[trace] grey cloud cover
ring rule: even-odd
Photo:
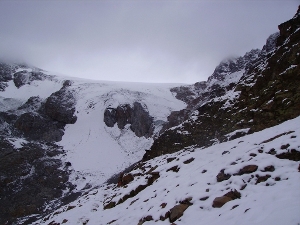
[[[261,48],[269,35],[277,31],[277,25],[289,19],[296,13],[299,1],[290,0],[284,1],[253,0],[177,1],[82,1],[28,1],[1,1],[0,2],[0,58],[14,58],[47,70],[58,72],[72,76],[84,77],[91,79],[148,82],[191,83],[207,79],[219,62],[226,57],[242,55],[253,48]]]

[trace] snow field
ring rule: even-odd
[[[280,125],[224,143],[214,145],[204,149],[197,149],[183,150],[176,153],[155,158],[145,163],[139,168],[130,172],[135,176],[134,181],[123,187],[118,187],[114,185],[104,185],[88,193],[76,201],[52,214],[47,221],[39,221],[35,224],[47,224],[52,221],[67,224],[82,224],[88,220],[88,224],[136,224],[144,217],[151,215],[153,219],[143,224],[170,224],[169,220],[161,221],[160,216],[164,215],[174,206],[187,198],[191,198],[192,205],[187,208],[182,217],[175,221],[176,224],[262,224],[298,224],[300,220],[300,192],[299,188],[300,180],[300,174],[298,170],[299,162],[278,158],[274,155],[268,153],[270,149],[274,148],[278,154],[294,149],[300,151],[300,116]],[[110,209],[103,210],[103,206],[111,201],[117,201],[141,184],[145,184],[151,168],[155,172],[159,172],[160,177],[151,185],[147,187],[136,195]],[[227,202],[222,208],[212,208],[213,199],[235,189],[241,193],[241,198]],[[240,169],[248,165],[258,165],[257,171],[249,174],[235,175]],[[217,182],[216,176],[223,168],[225,173],[232,175],[228,180]],[[257,183],[257,175],[262,176],[271,175],[265,182]],[[264,172],[265,167],[274,165],[275,170]],[[178,173],[168,169],[175,166],[179,168]],[[290,145],[286,150],[281,147],[286,144]],[[168,158],[174,158],[171,162],[167,163]],[[241,188],[244,184],[248,184],[242,191]],[[167,203],[164,209],[162,203]],[[187,160],[192,161],[187,164]],[[279,181],[276,177],[280,177]]]

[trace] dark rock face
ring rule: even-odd
[[[153,132],[153,119],[140,103],[134,101],[132,114],[131,121],[131,128],[135,133],[138,137],[145,136],[150,136]]]
[[[28,82],[29,80],[29,74],[26,72],[21,71],[19,72],[18,72],[14,74],[14,78],[13,80],[16,87],[18,88],[22,86]]]
[[[12,70],[11,66],[8,65],[4,63],[0,63],[0,82],[7,82],[11,80],[12,80]]]
[[[70,188],[70,190],[74,189],[73,185],[68,182],[68,171],[60,169],[62,165],[60,160],[54,158],[52,157],[62,153],[62,149],[53,144],[48,144],[46,148],[36,143],[31,143],[23,144],[22,148],[16,151],[9,141],[4,138],[0,138],[0,197],[1,201],[0,208],[0,224],[19,224],[15,221],[19,218],[33,214],[38,214],[47,213],[49,209],[45,211],[45,203],[55,199],[61,198],[65,189]],[[55,208],[59,206],[62,202],[56,200],[56,203],[52,206]],[[21,224],[30,224],[30,221],[25,221]],[[70,195],[72,192],[71,190],[66,196]]]
[[[0,120],[1,134],[6,135],[12,134],[16,136],[23,136],[31,140],[47,142],[56,142],[61,140],[64,133],[64,126],[68,123],[74,123],[77,119],[74,114],[75,108],[75,98],[71,92],[64,87],[59,91],[54,93],[45,101],[38,96],[30,97],[26,102],[13,112],[8,111],[6,112],[0,112]]]
[[[13,80],[16,87],[19,88],[24,85],[26,84],[30,84],[32,81],[39,80],[41,81],[46,79],[46,77],[52,77],[50,76],[45,74],[39,71],[39,69],[35,69],[38,71],[29,72],[25,70],[14,73]]]
[[[55,209],[60,206],[76,199],[81,194],[73,192],[74,186],[68,182],[70,166],[65,166],[56,156],[64,153],[61,147],[53,143],[61,140],[64,133],[64,128],[67,123],[73,123],[77,120],[74,114],[76,101],[75,96],[69,88],[71,82],[65,82],[61,90],[52,94],[48,99],[44,100],[37,96],[31,97],[22,105],[15,110],[9,110],[0,112],[0,195],[1,202],[0,207],[0,224],[32,224],[38,217]],[[15,69],[21,66],[9,67],[7,74],[13,75],[2,80],[6,81],[14,77],[14,82],[17,87],[27,84],[34,80],[44,80],[46,75],[39,72],[28,73],[23,71],[14,74]],[[23,147],[17,149],[8,141],[11,137],[16,138],[20,137],[25,138],[27,142],[22,144]],[[50,202],[49,208],[45,208]],[[35,216],[25,217],[34,214]],[[22,222],[18,223],[21,218]]]
[[[117,121],[116,110],[117,109],[111,108],[107,108],[104,113],[104,121],[106,125],[106,126],[111,127],[113,127]]]
[[[4,63],[1,63],[0,61],[0,91],[4,91],[5,89],[8,85],[7,84],[8,81],[12,80],[12,71],[13,71],[12,67]]]
[[[124,127],[128,124],[130,124],[130,127],[132,131],[137,135],[135,136],[141,137],[143,136],[148,137],[152,135],[153,133],[153,118],[150,116],[148,111],[146,111],[145,106],[142,106],[142,104],[138,102],[134,102],[133,106],[132,108],[129,104],[121,105],[116,108],[107,108],[104,113],[104,121],[107,127],[112,127],[117,123],[119,129],[124,129]]]
[[[18,108],[18,110],[26,111],[27,112],[31,112],[38,111],[41,106],[42,106],[42,102],[43,100],[38,96],[32,96],[34,97],[30,97],[23,105]]]
[[[45,108],[45,114],[51,118],[56,121],[65,123],[66,124],[74,124],[78,118],[74,115],[75,111],[75,104],[76,102],[75,95],[72,91],[65,87],[63,87],[58,91],[54,93],[49,97],[47,99],[45,103],[44,110]]]
[[[246,53],[243,57],[228,59],[223,61],[217,66],[212,75],[208,78],[208,82],[212,81],[214,79],[221,81],[225,80],[228,75],[236,72],[246,68],[247,67],[255,60],[256,60],[259,55],[261,51],[262,50],[256,49],[254,49],[249,52]]]
[[[300,38],[300,15],[298,12],[294,18],[278,26],[280,32],[269,37],[265,46],[262,51],[254,50],[248,53],[243,57],[236,60],[228,60],[221,63],[216,69],[208,81],[217,80],[222,81],[225,77],[243,67],[244,72],[238,83],[233,86],[222,86],[216,85],[204,90],[197,89],[195,86],[191,86],[186,92],[187,96],[190,89],[194,90],[191,97],[180,98],[185,95],[179,91],[184,90],[179,88],[172,89],[181,100],[185,100],[188,105],[186,112],[182,112],[183,120],[170,121],[169,124],[182,125],[172,129],[166,129],[154,142],[150,150],[145,153],[144,160],[150,159],[160,155],[176,152],[188,146],[209,146],[216,142],[223,142],[230,138],[225,135],[234,131],[241,130],[240,135],[231,137],[236,138],[240,136],[262,130],[268,127],[277,125],[287,120],[292,119],[300,115],[300,75],[300,59],[297,54],[299,54],[300,48],[299,42]],[[239,94],[235,99],[219,98],[224,92],[230,89]],[[243,132],[246,128],[249,132]],[[206,86],[200,85],[201,88]],[[195,94],[198,90],[199,94]],[[192,115],[196,112],[195,116]]]
[[[45,118],[40,115],[36,113],[24,113],[17,119],[15,123],[15,127],[20,131],[22,131],[25,136],[31,139],[36,140],[40,140],[48,142],[52,142],[52,141],[56,142],[61,140],[64,133],[63,130],[65,124],[64,124],[60,122],[55,122],[49,119]]]

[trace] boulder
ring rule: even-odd
[[[241,194],[236,190],[232,191],[231,191],[227,193],[223,196],[219,197],[216,197],[213,201],[212,207],[216,208],[220,208],[229,201],[237,199],[241,197]]]
[[[238,174],[238,175],[249,174],[255,172],[258,168],[258,166],[256,165],[248,165],[246,166],[241,169],[240,170]]]
[[[45,112],[45,114],[51,118],[56,121],[62,122],[66,124],[74,124],[78,118],[74,115],[75,111],[75,107],[76,101],[74,93],[72,91],[65,87],[63,87],[63,88],[56,92],[50,95],[51,96],[47,98],[44,108]]]
[[[180,204],[175,206],[170,210],[170,212],[169,219],[171,223],[175,221],[180,218],[183,215],[184,211],[190,206],[187,204]]]
[[[213,203],[212,207],[216,208],[220,208],[229,201],[233,200],[232,199],[232,198],[225,196],[220,196],[222,197],[216,197],[213,201]]]
[[[230,174],[226,174],[224,173],[225,169],[222,169],[216,177],[217,178],[217,182],[221,182],[225,180],[227,180],[232,176]]]
[[[133,175],[129,173],[129,174],[124,175],[122,178],[122,185],[125,185],[133,181],[134,179]]]

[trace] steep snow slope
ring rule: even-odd
[[[141,164],[130,172],[134,177],[133,181],[124,186],[110,185],[105,184],[85,194],[76,201],[60,209],[34,224],[120,224],[124,225],[141,224],[168,224],[175,221],[176,224],[250,224],[300,224],[300,193],[299,189],[300,179],[299,162],[292,160],[299,160],[300,140],[300,116],[281,124],[240,138],[203,149],[199,148],[190,148],[171,154],[158,157]],[[221,206],[214,203],[217,197],[226,195],[231,196],[228,202]],[[298,153],[294,154],[295,149]],[[177,214],[175,209],[177,205]]]

